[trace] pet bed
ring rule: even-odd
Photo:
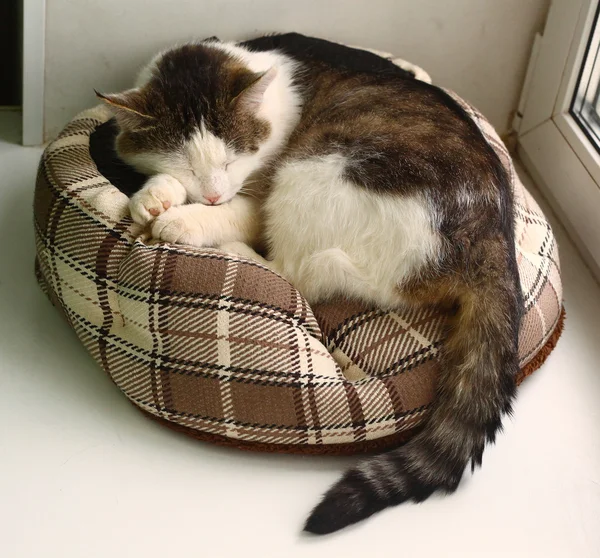
[[[407,439],[421,423],[435,394],[437,355],[444,333],[445,315],[434,309],[384,311],[344,299],[311,308],[288,282],[256,262],[216,250],[146,242],[144,231],[130,219],[127,195],[99,172],[97,164],[111,150],[110,111],[101,105],[77,115],[45,150],[40,164],[35,193],[36,272],[40,285],[74,330],[82,343],[128,398],[144,412],[167,425],[204,440],[256,450],[314,453],[355,453],[391,447]],[[476,110],[457,98],[498,154],[513,182],[516,211],[516,249],[525,306],[518,345],[522,370],[517,382],[539,367],[554,346],[563,326],[562,291],[557,246],[549,223],[516,174],[509,153],[489,123]],[[134,184],[141,178],[125,166],[120,173]],[[95,145],[96,161],[90,155],[90,141]]]

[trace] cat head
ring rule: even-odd
[[[185,187],[190,201],[207,204],[219,204],[230,200],[241,188],[245,179],[261,165],[264,155],[261,149],[271,134],[271,125],[263,109],[264,95],[276,76],[275,66],[262,72],[252,72],[240,57],[210,43],[200,43],[176,48],[165,53],[153,63],[148,81],[138,88],[115,94],[96,94],[113,109],[120,131],[115,142],[119,157],[144,174],[168,174],[178,179]]]

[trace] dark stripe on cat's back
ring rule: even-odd
[[[300,69],[297,76],[304,98],[304,108],[300,125],[291,138],[290,145],[295,151],[310,153],[339,153],[348,159],[347,177],[359,185],[381,192],[406,192],[407,188],[422,187],[431,188],[449,181],[473,179],[484,171],[492,178],[501,163],[468,114],[444,91],[434,86],[415,80],[406,80],[392,76],[340,71],[321,66]]]
[[[297,33],[287,33],[269,35],[246,41],[238,44],[253,51],[268,51],[277,50],[305,64],[320,63],[336,68],[348,71],[386,74],[400,76],[404,78],[413,79],[415,74],[401,68],[389,60],[367,51],[350,47],[322,39],[307,36]]]
[[[343,178],[360,188],[387,195],[422,195],[426,199],[441,233],[455,247],[501,232],[512,243],[513,231],[512,194],[508,175],[497,155],[469,115],[442,89],[423,82],[379,74],[351,72],[329,68],[325,65],[313,64],[299,69],[297,77],[304,99],[303,114],[299,125],[290,139],[286,155],[292,158],[306,158],[334,154],[345,157]]]

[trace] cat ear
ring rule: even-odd
[[[117,120],[121,126],[132,129],[148,125],[149,121],[154,119],[154,117],[146,113],[144,107],[143,97],[141,93],[138,89],[132,89],[121,93],[109,94],[103,94],[94,90],[97,97],[110,106],[114,113]]]
[[[259,109],[262,103],[265,91],[277,75],[277,68],[273,67],[264,72],[251,74],[243,80],[239,87],[239,91],[235,94],[232,100],[232,104],[236,104],[240,108],[255,112]]]

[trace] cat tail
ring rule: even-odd
[[[406,444],[388,453],[368,459],[346,473],[326,494],[310,515],[305,525],[305,530],[317,534],[326,534],[360,521],[385,508],[410,500],[421,502],[438,490],[448,493],[455,491],[469,460],[473,469],[481,463],[485,443],[494,442],[496,433],[502,429],[501,419],[504,414],[510,414],[516,388],[515,379],[519,369],[518,354],[518,334],[522,303],[514,252],[505,249],[498,265],[498,252],[490,254],[475,277],[471,277],[455,287],[459,290],[457,311],[451,319],[448,336],[441,349],[440,360],[441,367],[437,395],[424,428]]]

